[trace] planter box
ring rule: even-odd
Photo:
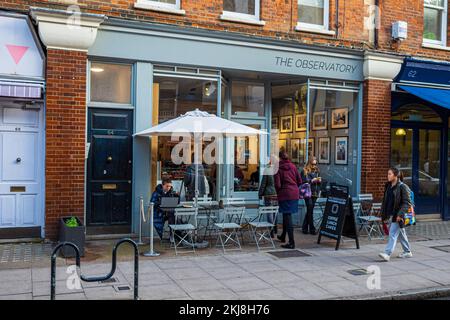
[[[65,222],[72,217],[63,217],[60,219],[59,238],[59,242],[71,242],[78,246],[80,252],[80,256],[84,256],[85,236],[85,227],[77,217],[76,219],[79,226],[75,227],[68,227]],[[76,256],[75,251],[72,247],[64,246],[60,251],[63,256],[67,258]]]

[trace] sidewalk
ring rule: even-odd
[[[321,246],[315,244],[317,237],[301,235],[296,231],[296,237],[300,238],[298,249],[311,256],[284,258],[278,258],[266,252],[260,254],[254,250],[247,250],[241,253],[228,253],[223,255],[216,250],[211,250],[206,254],[172,257],[168,254],[155,258],[140,257],[139,276],[139,295],[141,299],[308,299],[365,298],[383,297],[410,290],[450,287],[450,234],[443,233],[436,236],[438,240],[429,240],[431,235],[416,235],[411,227],[412,246],[414,257],[406,260],[394,258],[389,263],[381,262],[377,255],[384,247],[384,241],[369,242],[363,238],[360,250],[355,249],[354,241],[346,240],[339,251],[334,250],[335,242],[326,240]],[[68,290],[66,283],[67,278],[66,267],[74,262],[70,260],[58,259],[57,276],[56,299],[131,299],[133,291],[133,267],[131,251],[125,249],[125,244],[113,282],[103,283],[82,283],[82,288],[77,290]],[[16,263],[0,264],[0,299],[49,299],[50,287],[50,261],[39,261],[24,267],[24,263]],[[110,257],[106,257],[97,259],[84,259],[81,268],[84,275],[96,275],[108,273],[111,266]],[[352,275],[349,270],[375,268],[380,269],[380,289],[368,289],[367,280],[370,275]],[[148,250],[146,245],[142,250]]]

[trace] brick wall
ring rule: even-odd
[[[261,0],[261,19],[266,22],[265,27],[219,20],[223,10],[223,0],[181,0],[181,8],[186,11],[186,15],[178,15],[139,9],[134,9],[135,0],[4,0],[0,4],[0,8],[25,11],[31,6],[66,9],[69,4],[77,3],[83,12],[99,13],[111,17],[185,26],[207,29],[241,33],[254,36],[261,36],[298,41],[304,43],[361,48],[373,48],[373,43],[369,42],[369,32],[365,27],[365,22],[371,12],[369,5],[373,4],[374,0],[351,0],[339,1],[338,13],[338,22],[339,28],[337,37],[330,35],[325,35],[294,31],[297,19],[297,0]],[[380,2],[381,16],[381,28],[379,32],[380,45],[379,50],[446,60],[450,61],[449,51],[422,48],[423,12],[423,0],[384,0]],[[391,23],[398,20],[404,20],[408,22],[408,39],[400,43],[392,42],[391,37]],[[330,14],[329,21],[331,30],[335,30],[336,20],[336,0],[330,0]]]
[[[83,220],[84,212],[84,184],[86,109],[86,65],[87,57],[86,53],[80,52],[49,49],[47,53],[46,116],[46,191],[45,197],[46,213],[46,238],[53,239],[57,238],[59,216],[75,215]]]
[[[362,141],[361,193],[372,193],[377,200],[381,200],[384,184],[386,182],[387,170],[390,165],[390,135],[391,101],[391,95],[390,82],[377,80],[367,80],[364,84],[363,100]]]

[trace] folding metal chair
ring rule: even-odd
[[[381,207],[381,203],[372,203],[370,210],[367,215],[360,215],[359,220],[361,223],[360,227],[360,231],[363,230],[367,233],[368,240],[377,239],[384,239],[384,233],[382,227],[382,219],[380,216]],[[362,209],[359,210],[362,212]]]
[[[241,250],[241,245],[239,239],[238,233],[242,228],[241,224],[243,217],[245,213],[245,207],[225,207],[222,213],[222,218],[220,223],[216,223],[214,224],[217,230],[218,236],[217,235],[216,247],[220,244],[222,248],[224,254],[226,250],[225,247],[231,245],[233,245],[237,248],[233,249],[229,249],[226,251],[237,250]]]
[[[193,234],[197,227],[188,222],[192,219],[196,219],[197,213],[197,208],[176,208],[174,213],[175,219],[175,223],[168,225],[173,235],[174,240],[173,245],[176,255],[178,255],[179,247],[185,248],[187,249],[192,248],[192,250],[179,251],[183,253],[195,252],[195,248],[193,240]]]
[[[275,249],[275,245],[271,237],[271,231],[275,226],[277,217],[279,210],[279,206],[265,206],[258,209],[257,221],[251,222],[249,224],[251,228],[251,232],[255,241],[258,250],[265,249]],[[271,246],[261,246],[262,243],[267,243]]]

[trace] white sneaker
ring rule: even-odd
[[[390,256],[385,253],[379,253],[379,257],[383,259],[384,261],[388,262],[390,260]]]
[[[413,256],[411,252],[403,252],[399,254],[398,257],[399,258],[411,258]]]

